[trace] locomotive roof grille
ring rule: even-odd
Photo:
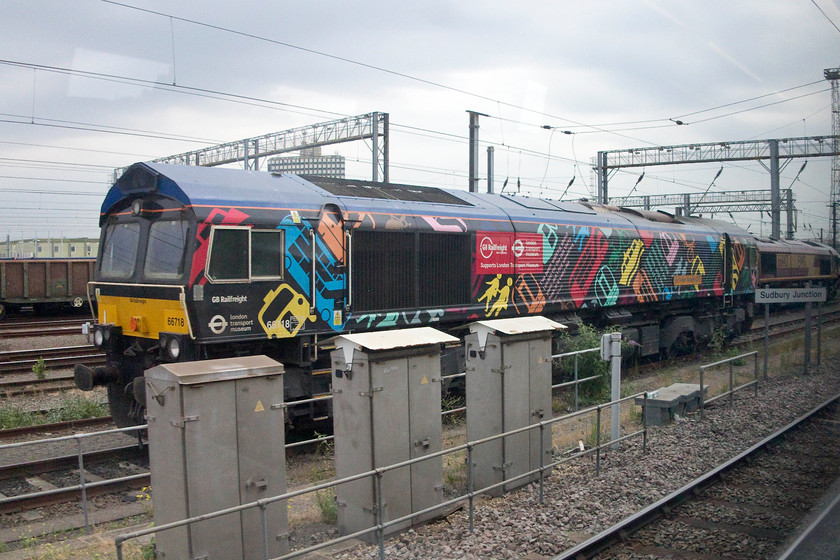
[[[448,192],[432,187],[415,186],[392,184],[355,182],[347,181],[335,182],[327,180],[321,177],[305,177],[306,179],[334,195],[363,198],[423,202],[435,204],[445,204],[469,206],[473,205]]]

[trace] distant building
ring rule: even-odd
[[[317,175],[335,178],[345,178],[345,157],[338,155],[327,156],[321,155],[321,147],[300,150],[300,156],[288,157],[275,157],[268,160],[267,167],[268,172],[275,173],[284,173],[310,175]]]
[[[0,258],[77,258],[96,257],[99,245],[99,238],[67,238],[27,239],[11,241],[8,235],[6,241],[0,244]]]

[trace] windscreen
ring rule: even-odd
[[[100,274],[104,277],[111,279],[128,279],[133,275],[135,268],[141,228],[139,222],[121,223],[108,225],[106,229],[100,263]]]
[[[159,220],[151,223],[149,234],[144,271],[144,276],[151,279],[178,278],[183,274],[185,263],[185,251],[188,229],[188,222],[184,220]]]

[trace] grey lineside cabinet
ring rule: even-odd
[[[442,450],[440,357],[442,343],[458,343],[457,338],[428,327],[389,331],[342,335],[331,340],[337,348],[331,352],[332,371],[336,475],[339,479],[427,455]],[[375,481],[370,477],[337,486],[336,491],[339,529],[343,535],[375,526],[380,511],[382,522],[388,522],[441,503],[443,498],[442,459],[438,457],[384,473],[381,482],[381,509]],[[409,527],[411,520],[388,527],[385,532],[390,533]],[[368,534],[365,539],[372,542],[376,534]]]
[[[466,338],[466,387],[467,441],[475,441],[548,420],[552,417],[551,400],[552,334],[565,326],[540,316],[480,321],[469,324],[470,332]],[[508,491],[538,479],[538,474],[501,484],[550,462],[552,450],[551,428],[544,429],[542,444],[538,428],[478,444],[473,450],[473,488],[477,491],[498,484],[486,493],[498,497]]]
[[[265,356],[244,357],[158,365],[145,372],[151,476],[154,497],[154,522],[158,525],[216,511],[286,493],[284,412],[283,407],[283,365]],[[157,558],[198,560],[265,559],[266,544],[269,557],[276,557],[288,552],[287,504],[283,501],[267,507],[268,540],[264,543],[260,510],[256,508],[193,524],[188,527],[159,532],[156,536]]]

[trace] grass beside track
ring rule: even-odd
[[[79,395],[74,395],[63,398],[58,407],[47,411],[27,411],[17,405],[7,404],[0,405],[0,429],[8,429],[75,420],[107,416],[109,413],[107,405],[93,401]]]

